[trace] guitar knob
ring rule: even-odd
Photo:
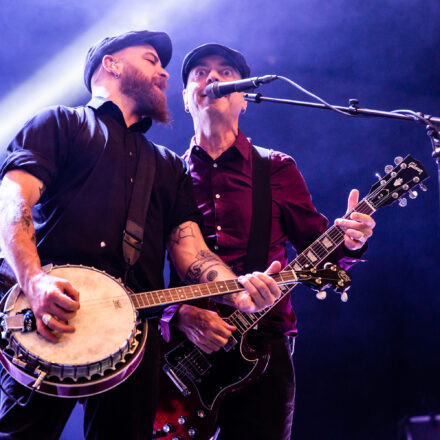
[[[188,436],[191,438],[196,438],[198,434],[198,432],[196,428],[191,427],[189,428],[188,429]]]
[[[324,300],[326,298],[327,294],[327,292],[325,291],[318,291],[320,292],[316,293],[316,298],[320,300]]]
[[[188,418],[184,416],[179,416],[181,417],[178,417],[177,421],[179,425],[184,425],[188,423]]]
[[[394,168],[392,165],[386,165],[384,169],[387,174],[391,172]]]
[[[196,411],[197,418],[198,417],[202,419],[206,417],[206,414],[204,410],[202,409],[200,409]]]
[[[407,206],[407,199],[405,198],[401,198],[399,201],[399,205],[400,207],[404,207]]]
[[[417,198],[418,194],[417,191],[410,191],[409,194],[410,199],[414,199]]]
[[[345,292],[344,291],[341,295],[341,297],[340,297],[342,302],[344,302],[344,303],[348,301],[348,294]]]
[[[397,166],[398,165],[403,161],[403,158],[399,156],[398,156],[394,158],[394,162]]]
[[[176,431],[176,429],[174,425],[170,423],[166,423],[163,427],[162,430],[167,434],[172,433]]]

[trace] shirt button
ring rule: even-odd
[[[218,225],[216,229],[219,231],[222,229],[220,225],[219,226]]]
[[[216,168],[218,167],[218,164],[217,163],[213,163],[213,167]]]
[[[218,245],[214,245],[214,250],[218,251],[217,250],[219,249],[219,246]]]
[[[130,183],[133,183],[134,181],[134,179],[132,178],[130,178]]]
[[[221,198],[220,197],[220,194],[216,194],[215,197],[217,199]]]
[[[103,248],[107,245],[106,244],[105,241],[101,241],[100,243],[100,247]]]

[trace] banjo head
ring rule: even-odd
[[[80,308],[75,316],[69,323],[75,327],[75,333],[63,333],[58,342],[54,343],[46,340],[35,332],[24,333],[18,332],[11,333],[8,348],[12,350],[16,356],[25,361],[36,362],[42,370],[47,371],[48,377],[54,376],[59,379],[71,378],[75,381],[82,378],[89,378],[96,374],[103,375],[106,371],[114,369],[116,364],[120,362],[125,362],[125,357],[134,351],[138,343],[136,326],[137,316],[128,292],[117,280],[105,273],[96,269],[84,266],[64,265],[66,266],[55,266],[49,273],[54,276],[66,279],[80,292]],[[13,308],[9,313],[15,314],[30,306],[24,294],[20,293],[17,298]]]

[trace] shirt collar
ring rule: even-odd
[[[110,114],[117,119],[125,126],[125,121],[123,117],[122,113],[117,105],[110,100],[100,96],[92,96],[91,100],[85,105],[96,110],[101,110]],[[146,117],[128,127],[130,131],[138,131],[144,133],[152,126],[152,121],[150,117]]]
[[[249,160],[252,144],[250,139],[246,137],[239,128],[238,134],[234,143],[230,148],[236,147],[236,149],[246,161]],[[190,156],[193,152],[194,148],[197,147],[203,148],[196,143],[196,138],[194,135],[190,142],[189,153]]]

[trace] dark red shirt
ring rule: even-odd
[[[237,275],[243,274],[245,263],[251,223],[252,207],[252,177],[251,142],[240,130],[234,144],[214,161],[201,146],[197,146],[193,137],[190,147],[182,157],[188,162],[193,182],[196,201],[203,215],[203,235],[209,247],[225,261]],[[280,261],[283,267],[288,263],[286,246],[289,241],[299,254],[328,228],[328,220],[316,210],[305,182],[294,161],[289,155],[276,151],[270,150],[271,163],[270,178],[272,201],[272,215],[271,234],[268,265],[275,260]],[[261,321],[261,325],[277,333],[292,335],[297,334],[296,318],[291,305],[289,295],[276,305]],[[339,247],[334,253],[332,260],[347,268],[359,260],[345,255],[343,247]],[[169,314],[165,313],[162,330],[165,339],[169,339],[166,323],[172,317],[173,307]]]

